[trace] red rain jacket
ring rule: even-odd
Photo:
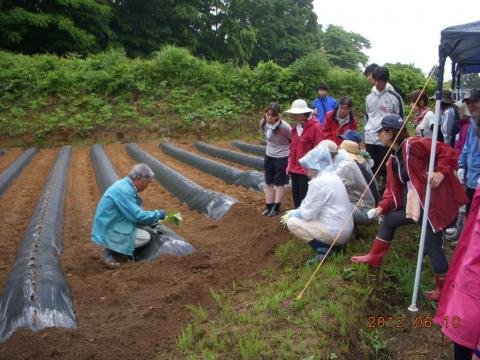
[[[428,217],[430,223],[434,231],[437,232],[447,227],[456,217],[460,206],[469,202],[469,200],[463,188],[454,173],[457,167],[458,157],[455,150],[445,143],[437,142],[436,153],[436,163],[434,169],[435,172],[441,172],[445,177],[437,188],[432,188],[430,205]],[[432,142],[430,138],[416,137],[411,137],[406,139],[402,145],[403,157],[406,170],[420,200],[422,208],[424,207],[429,161]],[[382,208],[384,214],[396,209],[405,206],[402,202],[403,196],[403,187],[396,175],[395,177],[392,158],[390,157],[387,162],[387,182],[382,201],[377,205]]]
[[[357,120],[354,116],[352,112],[349,113],[349,122],[345,124],[340,128],[338,120],[336,120],[336,110],[328,112],[325,118],[323,126],[323,132],[326,139],[331,140],[340,145],[343,140],[339,136],[344,134],[348,130],[358,130]]]
[[[324,139],[324,136],[318,120],[315,116],[312,116],[302,124],[303,132],[301,136],[298,135],[296,126],[292,126],[292,130],[290,148],[290,154],[288,159],[287,174],[292,173],[306,175],[307,173],[305,169],[299,164],[299,160]]]

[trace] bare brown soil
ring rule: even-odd
[[[264,194],[252,192],[240,187],[227,185],[217,178],[207,175],[169,158],[159,150],[156,142],[139,145],[170,166],[203,186],[232,195],[240,201],[221,221],[214,221],[199,213],[192,211],[155,182],[142,195],[147,209],[168,209],[182,212],[185,221],[176,231],[195,246],[197,251],[192,255],[180,258],[163,256],[152,262],[125,263],[117,270],[109,270],[103,267],[99,257],[100,249],[90,241],[91,225],[99,195],[88,147],[74,147],[70,171],[65,211],[63,268],[71,288],[79,329],[48,329],[35,333],[25,330],[18,330],[4,343],[0,345],[0,359],[147,359],[162,358],[173,353],[180,330],[191,318],[186,304],[200,304],[212,312],[217,310],[210,293],[210,288],[220,289],[232,286],[234,282],[241,292],[242,283],[258,280],[260,271],[271,264],[275,247],[287,240],[290,235],[278,224],[278,218],[270,219],[258,214],[264,203]],[[57,150],[43,150],[25,170],[0,199],[0,230],[3,236],[0,257],[0,285],[2,285],[15,259],[16,250],[32,214],[55,154]],[[134,162],[129,158],[122,144],[106,145],[106,150],[120,177],[125,176]],[[0,158],[0,166],[6,161]]]
[[[18,148],[10,148],[6,153],[6,154],[0,156],[0,172],[4,171],[7,167],[11,165],[22,152],[22,150]]]

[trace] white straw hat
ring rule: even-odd
[[[314,111],[308,107],[306,102],[302,99],[297,99],[292,103],[291,108],[285,111],[285,113],[294,114],[301,114],[310,113]]]

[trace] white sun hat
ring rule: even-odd
[[[301,114],[310,113],[314,111],[308,107],[306,102],[302,99],[298,99],[294,101],[293,102],[290,109],[286,110],[285,113],[294,114]]]

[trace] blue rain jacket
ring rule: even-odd
[[[319,97],[316,99],[312,101],[311,106],[312,108],[317,110],[317,112],[316,116],[321,126],[323,127],[324,120],[327,113],[335,109],[337,105],[337,101],[333,97],[327,96],[325,98],[321,98]]]
[[[467,138],[462,152],[459,158],[458,167],[466,169],[466,187],[473,189],[477,189],[480,176],[480,147],[479,140],[475,133],[475,125],[471,124],[468,129]]]
[[[146,211],[141,208],[142,201],[133,182],[128,176],[117,181],[108,188],[101,198],[97,207],[93,223],[92,234],[92,241],[101,246],[122,254],[132,256],[135,248],[135,234],[137,225],[150,225],[165,217],[165,211],[160,210]]]

